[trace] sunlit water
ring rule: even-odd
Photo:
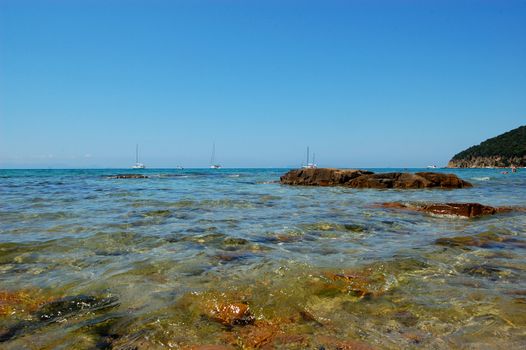
[[[422,213],[379,208],[373,204],[385,202],[477,202],[488,205],[526,207],[526,170],[504,175],[498,170],[448,170],[473,183],[474,188],[454,190],[362,190],[337,187],[290,187],[276,182],[286,169],[164,170],[152,169],[138,171],[151,176],[146,179],[110,179],[110,174],[138,172],[127,170],[0,170],[0,335],[0,349],[122,349],[191,348],[200,344],[221,344],[236,349],[264,348],[289,349],[351,349],[351,343],[378,349],[432,348],[437,349],[518,349],[526,345],[526,214],[520,211],[476,219],[432,217]],[[51,302],[81,295],[112,301],[107,306],[95,307],[89,304],[43,322],[42,311]],[[229,324],[217,320],[210,309],[230,302],[249,306],[249,321]],[[437,245],[437,238],[456,237],[490,237],[486,245]],[[394,169],[372,169],[378,172]]]

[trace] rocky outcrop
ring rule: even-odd
[[[462,159],[452,159],[448,164],[448,168],[499,168],[518,167],[522,167],[526,166],[526,157],[512,157],[494,156],[482,157],[473,157]]]
[[[301,169],[291,170],[280,178],[280,183],[290,185],[317,186],[345,186],[355,188],[363,188],[386,189],[390,188],[401,189],[436,188],[451,189],[456,188],[473,187],[470,183],[463,180],[452,174],[447,174],[427,172],[414,173],[401,173],[397,172],[376,174],[370,171],[360,170],[347,170],[324,168],[318,169]]]
[[[347,169],[318,168],[320,169],[301,169],[291,170],[280,178],[280,182],[283,184],[293,185],[314,186],[328,186],[347,185],[352,180],[364,175],[374,174],[373,172],[361,170]]]
[[[477,203],[446,203],[424,204],[405,204],[397,202],[389,202],[380,204],[380,207],[395,209],[401,209],[418,211],[440,216],[453,216],[471,218],[496,214],[506,212],[510,212],[513,208],[505,207],[493,207],[484,205]]]
[[[143,179],[148,178],[148,176],[141,174],[119,174],[115,175],[109,176],[110,179]]]

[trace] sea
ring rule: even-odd
[[[526,211],[526,169],[504,175],[501,169],[432,169],[437,172],[453,173],[473,184],[473,188],[455,189],[384,190],[280,185],[279,178],[289,169],[128,169],[52,170],[0,170],[0,349],[210,349],[526,349]],[[419,212],[380,207],[383,202],[422,203],[475,202],[487,205],[515,207],[512,212],[471,219],[434,216]],[[119,179],[112,176],[126,173],[141,173],[149,177],[139,179]],[[429,169],[388,169],[368,169],[377,172],[417,172]]]

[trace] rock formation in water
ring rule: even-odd
[[[477,203],[444,203],[422,204],[406,204],[398,202],[388,202],[380,204],[379,207],[394,209],[399,209],[423,212],[434,215],[443,216],[453,216],[471,218],[509,212],[514,209],[510,207],[493,207],[484,205]]]
[[[526,167],[526,126],[522,126],[493,138],[487,140],[476,146],[473,146],[455,155],[447,165],[451,168],[477,168],[500,167]]]
[[[148,178],[148,176],[141,174],[116,174],[118,175],[113,175],[108,177],[108,178],[113,179],[143,179]]]
[[[470,183],[463,180],[452,174],[434,173],[430,172],[410,173],[403,173],[397,172],[376,174],[370,171],[360,170],[348,170],[324,168],[318,169],[300,169],[292,170],[285,174],[280,179],[280,183],[290,185],[317,186],[343,186],[355,188],[366,188],[385,189],[389,188],[402,189],[434,188],[451,189],[457,188],[472,187]]]

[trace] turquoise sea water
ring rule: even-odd
[[[337,187],[290,187],[277,182],[286,169],[171,169],[112,170],[0,170],[0,349],[83,349],[112,348],[117,349],[196,348],[201,344],[219,344],[230,348],[337,349],[349,342],[380,349],[432,348],[436,349],[465,348],[518,348],[526,344],[526,212],[520,211],[476,219],[434,217],[421,213],[380,208],[374,205],[383,202],[477,202],[488,205],[526,207],[526,169],[504,175],[499,169],[436,169],[432,171],[453,173],[474,184],[473,188],[453,190],[362,190]],[[43,321],[41,310],[51,303],[80,296],[112,301],[101,308],[84,301],[81,308],[68,308]],[[229,323],[216,315],[228,303],[247,305],[249,321]],[[461,242],[478,240],[479,244],[437,244],[437,238],[462,237]],[[109,176],[121,173],[145,173],[148,179],[114,179]],[[403,171],[407,169],[370,169],[376,172]]]

